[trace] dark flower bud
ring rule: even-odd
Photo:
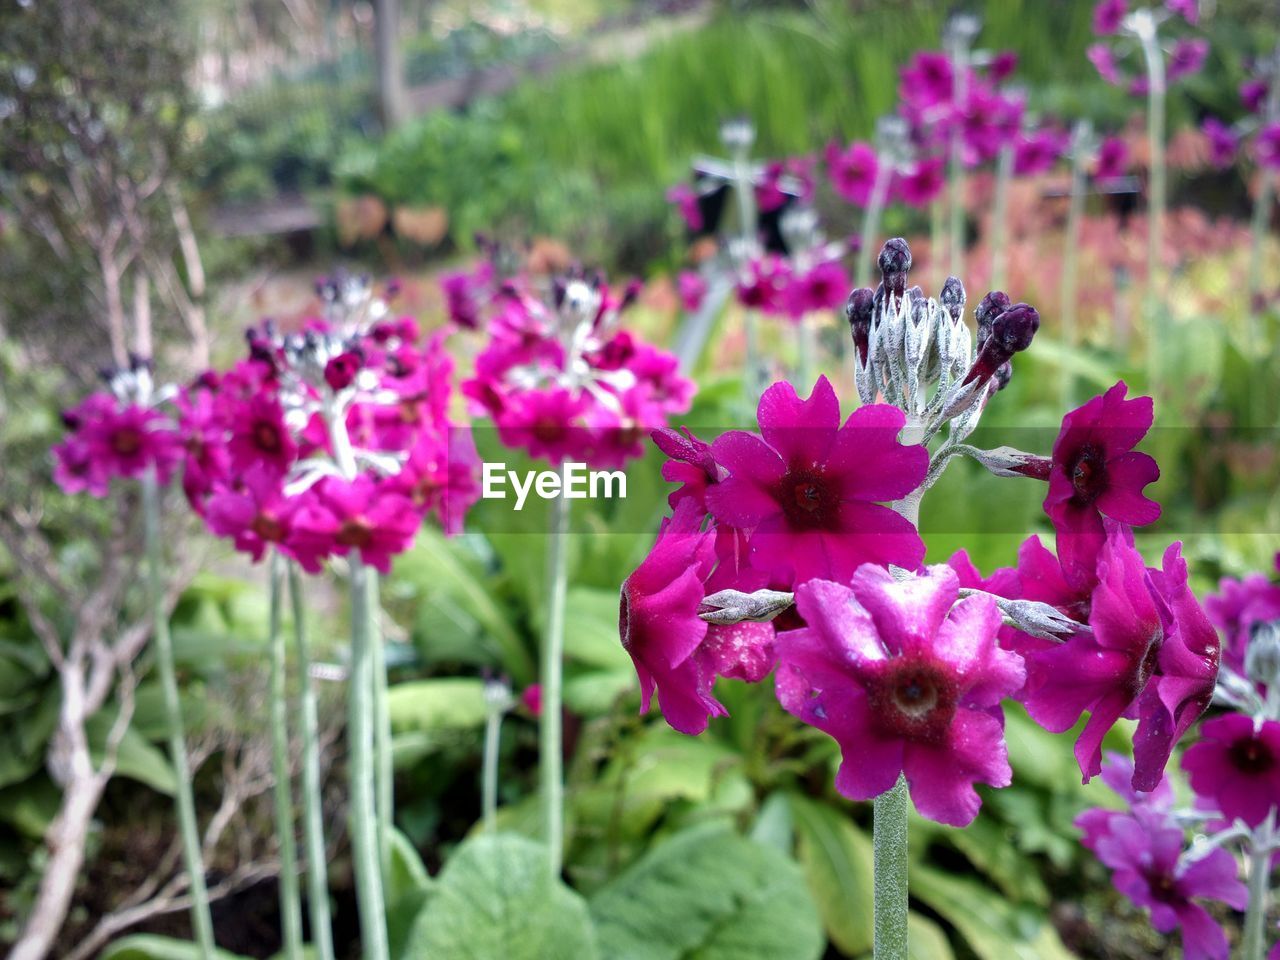
[[[857,288],[850,294],[846,304],[845,313],[850,326],[852,338],[858,353],[860,362],[865,363],[869,350],[869,341],[876,295],[870,288]]]
[[[1012,306],[995,318],[992,323],[991,335],[1002,351],[1011,354],[1027,350],[1041,323],[1037,310],[1023,302]]]
[[[959,323],[966,303],[966,294],[962,283],[957,277],[949,276],[943,285],[940,297],[941,304],[951,318],[954,323]]]
[[[992,322],[998,315],[1011,306],[1011,301],[1007,294],[1000,291],[991,291],[984,297],[975,310],[975,319],[977,323],[977,344],[980,349],[990,334]]]
[[[905,295],[907,277],[912,265],[912,258],[909,246],[903,238],[894,238],[885,243],[879,255],[878,264],[884,278],[883,284],[886,295],[891,295],[901,298]]]
[[[907,291],[907,295],[910,301],[914,303],[918,302],[922,303],[927,299],[921,286],[917,285],[912,285]]]
[[[324,375],[326,382],[332,390],[337,391],[343,390],[352,384],[361,367],[362,363],[360,356],[351,350],[330,359],[325,366]]]

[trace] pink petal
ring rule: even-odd
[[[1128,452],[1106,463],[1107,487],[1096,502],[1102,513],[1116,520],[1134,525],[1145,525],[1158,520],[1161,512],[1160,505],[1143,495],[1142,491],[1145,486],[1159,479],[1160,473],[1157,463],[1151,456],[1140,452]]]
[[[906,748],[904,764],[912,799],[921,815],[951,826],[965,826],[972,822],[982,803],[973,786],[977,782],[999,787],[1008,786],[1012,777],[1001,722],[983,710],[959,710],[952,722],[946,742],[935,746],[923,743],[912,743]]]
[[[817,464],[824,461],[835,437],[840,417],[839,402],[832,386],[825,376],[820,376],[807,400],[801,400],[790,383],[782,380],[768,388],[760,398],[757,415],[761,433],[785,463]]]

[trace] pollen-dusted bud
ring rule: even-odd
[[[845,313],[850,326],[852,338],[858,353],[859,361],[865,365],[869,351],[869,344],[874,308],[875,294],[870,288],[857,288],[850,294],[846,304]]]
[[[912,257],[909,246],[903,238],[895,238],[886,241],[879,255],[878,264],[883,276],[883,284],[885,295],[901,298],[905,295],[907,277],[912,265]]]
[[[1002,351],[1012,354],[1023,351],[1029,347],[1040,324],[1038,312],[1032,307],[1024,303],[1018,303],[1010,307],[995,318],[992,324],[992,337]]]
[[[977,323],[977,346],[981,348],[990,334],[992,324],[996,316],[1008,309],[1012,305],[1009,296],[1001,291],[991,291],[983,298],[975,310],[974,316]]]
[[[954,323],[960,323],[966,301],[966,294],[962,283],[959,278],[950,275],[943,285],[940,297],[941,304]]]

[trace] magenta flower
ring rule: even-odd
[[[998,83],[1008,78],[1015,72],[1019,62],[1019,55],[1013,51],[1001,51],[992,58],[987,71],[991,81]]]
[[[753,260],[748,264],[746,276],[740,279],[737,289],[738,300],[745,307],[758,310],[771,316],[784,312],[786,294],[792,278],[790,267],[781,257],[767,255]]]
[[[1260,165],[1273,170],[1280,170],[1280,121],[1263,127],[1257,134],[1254,141],[1254,151],[1256,160]]]
[[[227,446],[231,470],[238,475],[256,464],[265,464],[281,478],[288,472],[298,455],[298,446],[285,423],[283,411],[279,399],[260,392],[238,407],[229,418],[231,433]]]
[[[1230,128],[1214,117],[1208,117],[1203,121],[1201,129],[1208,141],[1210,150],[1210,161],[1215,168],[1222,169],[1228,167],[1233,163],[1238,146],[1237,138]]]
[[[1223,653],[1224,662],[1238,673],[1243,673],[1245,668],[1245,656],[1254,625],[1280,619],[1280,584],[1273,583],[1260,573],[1252,573],[1240,580],[1224,577],[1219,584],[1219,592],[1206,597],[1204,603],[1206,613],[1210,620],[1223,634],[1225,641]]]
[[[1182,38],[1175,43],[1167,65],[1167,78],[1170,83],[1199,72],[1202,68],[1207,57],[1209,49],[1208,41],[1201,38]]]
[[[1269,90],[1269,82],[1264,79],[1255,79],[1247,81],[1240,86],[1239,93],[1242,103],[1249,112],[1256,113],[1260,111],[1265,103]]]
[[[184,455],[182,445],[171,421],[157,410],[133,404],[122,404],[108,393],[98,393],[88,397],[75,408],[64,413],[63,418],[70,431],[69,436],[51,450],[55,460],[54,479],[64,491],[71,494],[86,491],[97,498],[108,495],[110,480],[116,477],[137,479],[153,468],[159,483],[165,484]]]
[[[1000,649],[995,640],[1002,620],[992,599],[978,596],[958,602],[958,578],[948,566],[933,566],[924,574],[899,583],[887,570],[870,565],[860,568],[847,586],[821,579],[800,584],[795,598],[806,627],[778,635],[777,695],[785,710],[836,739],[843,753],[835,787],[848,798],[865,801],[889,790],[904,773],[914,802],[923,817],[962,827],[974,820],[981,803],[973,785],[1007,786],[1011,780],[999,701],[1022,687],[1024,673],[1021,657]]]
[[[588,409],[588,399],[561,386],[547,389],[516,394],[509,398],[502,418],[497,422],[499,436],[505,446],[528,449],[530,456],[544,458],[555,465],[579,457],[590,444],[589,433],[582,419]]]
[[[677,278],[677,290],[683,309],[688,312],[694,312],[699,309],[707,292],[707,285],[701,274],[695,271],[682,271]]]
[[[1132,450],[1147,432],[1153,422],[1153,401],[1148,397],[1125,399],[1127,387],[1122,380],[1101,396],[1097,396],[1066,415],[1053,448],[1052,467],[1044,508],[1057,530],[1058,555],[1069,582],[1082,584],[1090,580],[1104,539],[1103,515],[1130,525],[1147,525],[1160,517],[1160,506],[1143,494],[1144,487],[1159,478],[1159,469],[1152,456]]]
[[[329,555],[345,556],[355,550],[362,561],[387,575],[393,556],[406,550],[411,545],[421,523],[421,516],[408,498],[388,484],[363,475],[350,482],[330,477],[322,481],[314,488],[317,496],[308,499],[294,512],[292,528],[285,545],[304,568],[316,573],[322,559]]]
[[[1122,138],[1116,137],[1107,137],[1100,145],[1095,160],[1093,174],[1099,180],[1115,179],[1124,175],[1128,166],[1129,156],[1127,146]]]
[[[1069,136],[1059,130],[1048,128],[1022,135],[1016,140],[1014,156],[1014,171],[1019,177],[1043,173],[1052,169],[1069,145]]]
[[[757,409],[761,435],[738,431],[726,432],[712,444],[713,457],[730,475],[706,491],[707,506],[719,522],[749,532],[750,564],[791,585],[816,577],[847,581],[862,563],[894,564],[914,570],[923,559],[924,546],[914,526],[892,510],[875,502],[902,499],[922,484],[929,458],[923,445],[904,446],[897,440],[906,419],[901,410],[887,405],[862,406],[841,425],[839,403],[828,379],[820,377],[808,400],[801,400],[790,383],[776,383],[764,392]]]
[[[703,229],[704,223],[702,213],[698,203],[698,195],[694,189],[684,184],[679,184],[669,189],[666,195],[666,199],[675,205],[690,231],[697,233]]]
[[[1198,24],[1199,18],[1199,0],[1165,0],[1165,7],[1171,12],[1182,16],[1188,24],[1194,26]]]
[[[913,56],[909,64],[901,70],[900,96],[903,101],[915,110],[927,110],[941,106],[949,106],[953,100],[955,83],[955,69],[949,57],[944,53],[933,51],[918,51]]]
[[[836,309],[843,306],[851,285],[846,272],[838,261],[826,261],[814,265],[805,273],[793,276],[785,291],[786,313],[790,318],[798,320],[811,312]]]
[[[1117,86],[1122,83],[1122,78],[1112,51],[1106,44],[1099,43],[1090,45],[1086,51],[1086,56],[1097,70],[1102,79],[1111,84]]]
[[[945,161],[942,156],[920,158],[910,165],[904,172],[896,174],[893,183],[893,193],[906,204],[916,207],[925,207],[939,196],[945,184]]]
[[[863,207],[869,203],[876,179],[879,163],[875,149],[866,142],[852,142],[843,151],[833,142],[827,146],[825,156],[830,182],[835,193],[849,203]]]
[[[1187,584],[1186,564],[1176,543],[1166,551],[1163,571],[1148,571],[1133,544],[1131,531],[1114,521],[1107,521],[1106,539],[1097,564],[1098,584],[1092,595],[1088,620],[1092,632],[1077,634],[1053,648],[1028,653],[1025,701],[1030,716],[1051,732],[1066,732],[1086,709],[1091,714],[1074,748],[1085,783],[1101,769],[1101,739],[1122,716],[1137,717],[1134,789],[1151,790],[1157,785],[1174,744],[1209,705],[1218,670],[1218,640]]]
[[[1280,803],[1280,723],[1264,719],[1258,725],[1248,716],[1231,713],[1204,722],[1200,729],[1200,738],[1184,754],[1182,765],[1197,796],[1219,812],[1229,822],[1239,818],[1252,828],[1261,824]]]
[[[1127,13],[1127,0],[1102,0],[1094,8],[1092,24],[1094,33],[1100,35],[1109,35],[1118,32]]]
[[[731,626],[711,626],[697,616],[707,593],[730,586],[728,582],[709,587],[716,559],[714,531],[700,531],[701,512],[692,499],[683,501],[663,526],[653,550],[622,585],[618,626],[624,647],[631,657],[640,681],[642,697],[641,713],[648,711],[655,690],[665,719],[676,730],[693,736],[704,731],[710,717],[728,715],[724,707],[711,692],[717,675],[732,676],[758,683],[772,668],[773,628],[767,624],[744,623]]]

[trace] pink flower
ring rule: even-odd
[[[1123,176],[1128,166],[1128,149],[1124,141],[1118,137],[1107,137],[1100,145],[1095,159],[1094,170],[1094,176],[1100,180],[1114,179]]]
[[[879,163],[875,149],[866,142],[852,142],[842,151],[833,141],[826,149],[825,156],[831,185],[836,194],[849,203],[864,207],[868,204],[875,184]]]
[[[545,458],[554,465],[569,460],[584,460],[589,452],[591,437],[584,418],[589,408],[586,396],[561,387],[551,387],[546,389],[525,391],[510,397],[503,416],[497,423],[499,436],[505,446],[526,449],[532,457]]]
[[[1207,57],[1209,46],[1208,41],[1201,38],[1184,38],[1177,41],[1170,56],[1167,66],[1167,78],[1170,83],[1199,72],[1202,68]]]
[[[697,233],[703,231],[704,223],[702,213],[698,203],[698,195],[694,189],[685,184],[678,184],[667,191],[666,198],[669,202],[675,204],[681,216],[690,231]]]
[[[1086,51],[1086,56],[1097,70],[1102,79],[1111,84],[1117,86],[1122,83],[1122,78],[1116,63],[1113,52],[1106,44],[1099,43],[1090,45]]]
[[[1242,103],[1249,112],[1256,113],[1260,111],[1265,103],[1269,90],[1268,80],[1263,79],[1248,80],[1240,86],[1239,93]]]
[[[1127,0],[1102,0],[1094,8],[1092,24],[1094,33],[1100,35],[1107,35],[1117,33],[1127,13]]]
[[[290,515],[294,507],[283,494],[279,478],[263,464],[256,464],[244,474],[241,483],[234,488],[227,486],[216,488],[205,504],[204,518],[211,531],[219,536],[232,538],[236,549],[250,554],[255,562],[260,561],[269,545],[283,546],[290,532]]]
[[[682,271],[679,275],[677,281],[677,288],[683,309],[688,312],[695,312],[700,308],[707,291],[706,281],[702,278],[701,274],[695,271]]]
[[[1262,166],[1275,170],[1280,170],[1280,121],[1264,127],[1257,134],[1254,141],[1254,151],[1257,162]]]
[[[1027,654],[1026,708],[1033,718],[1052,733],[1069,730],[1086,709],[1091,713],[1074,749],[1085,783],[1100,771],[1102,737],[1123,716],[1139,718],[1135,740],[1134,789],[1151,790],[1157,785],[1175,742],[1205,709],[1211,699],[1218,668],[1218,643],[1212,627],[1187,587],[1185,562],[1176,543],[1166,551],[1163,571],[1147,571],[1127,528],[1108,520],[1106,539],[1097,564],[1098,585],[1093,593],[1089,613],[1090,633],[1078,633],[1061,645]]]
[[[1015,72],[1020,59],[1015,51],[1001,51],[993,57],[988,67],[988,75],[993,82],[998,83],[1006,79]]]
[[[453,427],[448,430],[446,441],[424,436],[414,446],[400,472],[392,479],[392,483],[404,493],[421,513],[434,512],[445,535],[451,536],[461,533],[466,512],[481,496],[479,481],[480,461],[470,427]]]
[[[669,505],[674,511],[682,500],[690,497],[696,502],[701,513],[706,513],[706,492],[709,486],[719,481],[725,473],[714,460],[711,446],[695,436],[686,428],[682,428],[683,434],[669,428],[661,428],[651,432],[651,438],[659,449],[670,459],[662,466],[662,476],[666,481],[683,484],[680,488],[670,494],[668,498]]]
[[[918,110],[926,110],[943,105],[950,105],[954,96],[955,72],[950,59],[945,53],[930,51],[918,51],[913,56],[909,64],[902,69],[899,95],[905,103]]]
[[[1182,16],[1188,24],[1194,26],[1198,24],[1199,18],[1199,0],[1165,0],[1165,7],[1171,12]]]
[[[862,563],[894,564],[914,570],[924,557],[924,546],[915,527],[892,510],[874,502],[901,499],[919,487],[927,470],[928,455],[923,445],[904,446],[897,441],[906,419],[901,410],[887,405],[861,406],[841,427],[838,401],[829,381],[821,376],[808,400],[800,400],[790,383],[776,383],[764,392],[757,409],[762,436],[737,430],[725,433],[712,444],[712,455],[730,476],[706,491],[708,507],[719,522],[749,531],[750,564],[790,584],[821,576],[846,581]]]
[[[170,420],[157,410],[132,404],[122,404],[108,393],[97,393],[88,397],[75,408],[63,414],[63,419],[71,432],[65,440],[51,449],[55,460],[54,479],[66,493],[88,492],[97,498],[108,495],[110,480],[116,477],[137,479],[153,468],[159,484],[165,484],[184,455],[181,441]]]
[[[1222,169],[1228,167],[1233,163],[1238,146],[1237,138],[1230,128],[1214,117],[1208,117],[1203,121],[1201,129],[1208,140],[1210,149],[1210,161],[1215,167]]]
[[[791,281],[791,269],[781,257],[767,255],[750,261],[746,277],[740,280],[737,289],[738,300],[745,307],[759,310],[768,315],[776,315],[783,311],[786,291]]]
[[[535,683],[527,687],[521,692],[519,700],[522,707],[531,715],[535,717],[540,717],[542,712],[542,692],[540,684]]]
[[[939,196],[945,184],[945,161],[943,157],[937,156],[919,159],[912,163],[904,173],[896,174],[893,183],[893,193],[906,204],[916,207],[925,207]]]
[[[1014,172],[1020,176],[1026,176],[1047,172],[1058,162],[1069,144],[1069,137],[1061,131],[1049,128],[1022,135],[1016,142],[1014,158]]]
[[[1148,397],[1125,399],[1127,387],[1123,381],[1066,415],[1053,449],[1052,468],[1044,509],[1053,522],[1058,535],[1058,555],[1069,582],[1084,583],[1092,577],[1097,556],[1104,540],[1103,515],[1130,525],[1146,525],[1160,518],[1160,506],[1145,496],[1142,489],[1159,478],[1159,468],[1152,456],[1132,450],[1149,430],[1153,420],[1153,401]]]
[[[1252,573],[1240,580],[1224,577],[1219,584],[1219,592],[1206,597],[1204,603],[1206,613],[1210,620],[1222,633],[1225,639],[1224,661],[1238,673],[1244,673],[1246,652],[1255,624],[1280,619],[1280,584],[1271,583],[1262,573]]]
[[[229,417],[231,433],[227,446],[231,469],[235,474],[243,473],[256,464],[265,464],[279,476],[285,476],[298,456],[298,446],[285,423],[281,403],[273,395],[258,393],[245,403],[239,404]]]
[[[641,683],[642,712],[647,711],[656,690],[664,717],[675,730],[694,736],[704,731],[710,717],[728,715],[725,709],[711,693],[717,675],[732,676],[758,683],[772,668],[773,628],[767,624],[710,625],[697,616],[707,593],[730,586],[709,587],[716,561],[714,532],[700,530],[701,512],[693,500],[684,500],[664,524],[652,551],[622,585],[618,626],[624,647],[631,657]]]
[[[1182,765],[1198,798],[1205,800],[1229,822],[1239,818],[1252,828],[1261,824],[1280,803],[1280,723],[1265,719],[1257,726],[1251,717],[1233,713],[1205,721],[1200,728],[1200,738],[1184,754]]]
[[[850,287],[848,275],[838,261],[826,261],[815,265],[804,274],[794,276],[785,291],[786,311],[788,316],[797,320],[811,312],[836,309],[843,306]]]
[[[1002,620],[992,599],[976,595],[959,602],[957,574],[946,566],[929,567],[926,574],[899,583],[887,570],[870,565],[860,568],[847,586],[821,579],[801,583],[796,594],[797,608],[807,627],[778,635],[777,696],[786,710],[837,740],[843,754],[835,785],[842,795],[867,801],[891,788],[904,773],[914,802],[923,817],[962,827],[974,820],[981,803],[973,784],[1007,786],[1011,779],[999,702],[1023,686],[1024,672],[1020,656],[1000,649],[995,640]]]
[[[293,514],[293,527],[285,544],[306,570],[316,572],[323,557],[331,554],[344,556],[355,550],[362,561],[386,575],[390,572],[391,558],[410,547],[422,520],[411,500],[388,484],[363,475],[351,482],[328,477],[313,488],[317,495]]]

